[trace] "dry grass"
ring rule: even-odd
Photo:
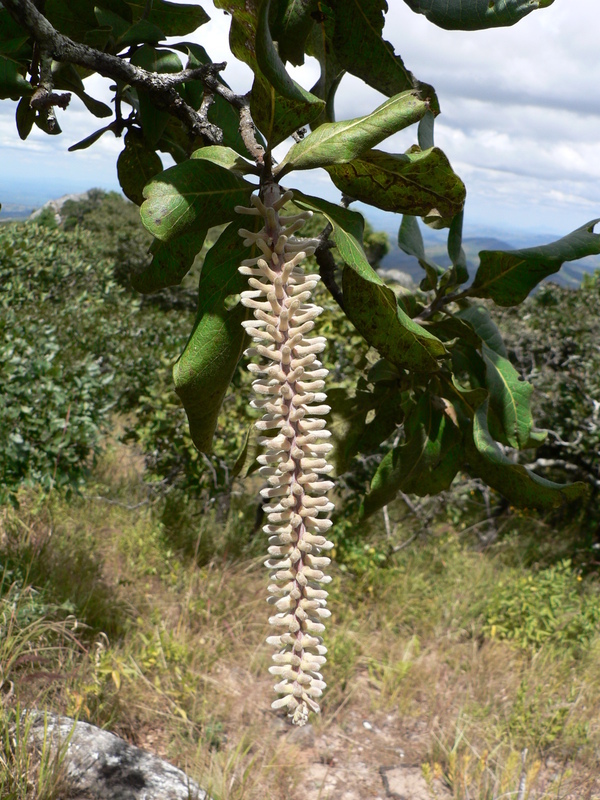
[[[246,557],[229,559],[230,545],[217,546],[212,560],[202,566],[178,552],[140,482],[140,465],[129,449],[120,448],[102,463],[87,498],[41,500],[24,495],[20,511],[4,509],[0,534],[1,552],[5,562],[4,611],[11,609],[1,642],[4,720],[20,704],[78,716],[171,760],[190,774],[218,800],[284,799],[297,800],[348,800],[386,796],[381,767],[413,775],[426,797],[484,800],[516,796],[523,773],[526,779],[525,798],[591,798],[600,796],[595,779],[600,741],[597,718],[600,703],[599,639],[580,654],[547,647],[535,652],[482,636],[482,613],[490,588],[506,571],[504,558],[469,549],[448,532],[403,551],[395,565],[356,577],[339,572],[331,595],[333,618],[328,630],[327,692],[321,717],[305,730],[293,730],[268,708],[273,695],[267,668],[266,573],[252,541],[240,546]],[[29,764],[13,759],[12,766],[23,771],[23,792],[15,800],[53,800]],[[236,514],[230,528],[218,533],[210,519],[197,519],[197,535],[226,543],[247,535]],[[528,748],[524,771],[520,754]]]

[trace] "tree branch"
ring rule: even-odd
[[[187,69],[178,73],[162,74],[153,73],[136,66],[124,59],[94,49],[84,44],[73,41],[56,30],[45,16],[39,12],[32,0],[3,0],[3,5],[16,22],[28,31],[42,51],[57,61],[66,62],[90,69],[108,78],[123,81],[147,93],[155,105],[179,119],[191,133],[204,137],[212,144],[222,143],[222,130],[209,122],[205,114],[200,114],[185,102],[175,89],[178,84],[192,80],[200,80],[210,92],[219,94],[238,108],[245,101],[218,80],[218,73],[225,67],[225,63],[205,65],[192,69]]]

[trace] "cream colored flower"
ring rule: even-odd
[[[277,648],[270,670],[279,680],[274,689],[282,696],[273,703],[272,708],[285,708],[295,724],[305,724],[309,711],[320,712],[318,701],[325,687],[321,672],[327,650],[322,644],[323,622],[330,614],[326,607],[327,592],[320,586],[332,580],[322,572],[331,560],[320,554],[334,546],[324,535],[332,524],[325,516],[334,508],[325,496],[334,484],[325,477],[332,469],[326,458],[332,447],[323,417],[331,409],[325,404],[324,379],[328,372],[317,358],[327,344],[324,337],[308,337],[322,309],[309,301],[319,276],[303,274],[302,261],[314,252],[316,241],[297,240],[294,235],[311,215],[279,216],[280,209],[293,197],[291,191],[281,195],[278,186],[266,188],[263,200],[253,195],[251,208],[236,208],[239,213],[262,216],[265,226],[257,233],[241,229],[246,244],[257,244],[263,256],[243,262],[239,271],[248,277],[250,289],[242,293],[242,303],[253,310],[254,319],[243,323],[255,343],[245,354],[260,357],[259,363],[251,363],[248,368],[257,377],[253,384],[256,396],[250,405],[264,412],[256,427],[266,434],[259,439],[265,453],[259,457],[260,473],[267,483],[260,493],[269,503],[265,506],[268,522],[263,529],[269,536],[267,567],[271,570],[268,602],[276,609],[269,621],[278,631],[266,641]]]

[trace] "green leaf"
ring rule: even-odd
[[[321,116],[325,105],[316,97],[299,89],[291,89],[291,96],[286,97],[276,90],[276,85],[287,92],[289,88],[285,77],[285,69],[278,55],[279,67],[274,61],[270,66],[265,62],[270,60],[268,43],[263,39],[266,35],[264,17],[261,29],[262,40],[259,45],[256,39],[259,23],[260,0],[215,0],[215,5],[231,13],[232,17],[229,42],[231,50],[236,57],[250,66],[256,76],[250,94],[252,119],[272,149],[300,127],[314,122]],[[271,76],[275,78],[275,85],[262,72],[258,59],[258,53]],[[281,70],[284,74],[276,78],[275,73]]]
[[[366,518],[393,500],[399,491],[424,495],[429,493],[427,485],[428,478],[436,487],[448,488],[458,470],[460,452],[461,434],[458,428],[444,411],[444,407],[439,398],[423,395],[411,411],[407,411],[407,419],[405,423],[406,442],[388,452],[380,464],[372,480],[369,494],[365,498],[360,510],[360,518]],[[451,453],[450,465],[433,477],[433,473],[440,464],[446,453]]]
[[[85,91],[83,82],[77,70],[72,64],[60,63],[54,62],[52,70],[54,84],[56,89],[67,90],[72,92],[78,96],[82,101],[90,113],[99,118],[112,117],[113,111],[106,104],[91,97]]]
[[[485,401],[475,412],[472,434],[466,437],[466,454],[471,473],[480,478],[488,485],[508,499],[511,504],[520,507],[530,507],[546,510],[550,510],[582,498],[588,493],[588,487],[582,482],[564,485],[552,482],[538,476],[522,465],[516,464],[505,455],[493,439],[488,428],[488,405]]]
[[[398,367],[427,372],[439,370],[437,359],[447,354],[444,346],[438,339],[412,320],[399,306],[394,292],[387,287],[366,259],[362,245],[364,221],[361,215],[318,198],[307,196],[295,190],[293,199],[298,206],[323,214],[333,227],[332,237],[340,255],[346,265],[343,275],[344,302],[346,314],[367,342],[376,348],[380,354]]]
[[[418,121],[429,110],[426,101],[421,100],[416,92],[408,91],[390,98],[368,115],[350,120],[332,123],[324,123],[292,147],[275,172],[282,175],[294,169],[308,169],[350,162],[380,142],[402,129]]]
[[[369,344],[377,349],[381,355],[400,368],[423,372],[435,372],[440,368],[437,359],[446,354],[446,349],[440,340],[415,322],[399,308],[394,292],[379,279],[376,281],[348,265],[343,270],[343,288],[344,308],[349,319]]]
[[[142,20],[132,25],[120,35],[116,43],[116,49],[121,50],[132,45],[145,43],[156,44],[166,38],[166,34],[158,27],[147,20]]]
[[[355,392],[350,394],[345,388],[334,388],[329,390],[327,402],[332,409],[328,418],[328,429],[332,435],[333,450],[331,460],[335,467],[336,475],[340,475],[347,471],[354,456],[358,453],[369,453],[375,451],[382,441],[388,438],[402,421],[403,413],[400,405],[401,394],[396,387],[375,385],[372,391],[367,390],[364,379]],[[373,411],[375,416],[367,424],[367,419]]]
[[[481,340],[471,326],[466,322],[454,315],[446,313],[442,318],[428,320],[422,323],[425,328],[445,343],[455,341],[475,347],[481,346]]]
[[[466,254],[462,246],[462,233],[464,214],[464,210],[461,210],[453,219],[448,233],[447,246],[448,254],[454,268],[457,284],[465,283],[469,278]]]
[[[94,2],[81,2],[81,0],[46,0],[44,7],[44,14],[54,27],[63,34],[78,41],[83,42],[88,32],[96,29],[98,24],[94,12]]]
[[[272,39],[269,24],[269,13],[271,0],[262,0],[258,16],[255,42],[257,63],[263,75],[279,95],[300,104],[315,105],[315,117],[324,110],[324,101],[306,91],[289,76]]]
[[[14,61],[0,56],[0,99],[9,99],[16,100],[23,96],[30,96],[32,92],[32,88],[25,78],[23,72]]]
[[[594,219],[562,238],[550,244],[518,250],[502,251],[480,251],[480,265],[469,293],[472,296],[487,297],[493,299],[498,305],[506,307],[520,304],[540,281],[559,270],[564,262],[575,260],[600,253],[600,234],[596,234],[592,231],[600,219]]]
[[[117,161],[117,172],[120,185],[126,197],[140,207],[144,200],[143,191],[144,187],[152,178],[164,169],[160,158],[154,150],[148,146],[143,136],[131,130],[125,137],[125,148],[120,154]]]
[[[316,120],[316,125],[335,121],[334,104],[335,93],[344,74],[344,70],[336,58],[333,48],[328,40],[324,25],[325,16],[322,12],[317,18],[321,21],[314,25],[306,44],[306,50],[307,54],[317,59],[320,65],[320,77],[310,91],[325,101],[326,105],[324,114]]]
[[[241,261],[256,255],[255,248],[245,248],[238,232],[239,227],[248,227],[248,223],[260,226],[260,218],[240,217],[236,216],[207,254],[200,275],[198,316],[192,333],[183,353],[173,369],[176,391],[184,405],[190,426],[190,432],[196,447],[203,452],[210,452],[221,404],[248,339],[241,324],[250,312],[239,303],[230,311],[226,311],[225,300],[229,295],[240,293],[247,285],[245,278],[239,274],[238,267]]]
[[[30,97],[22,97],[18,104],[16,111],[16,124],[19,135],[22,140],[26,139],[31,131],[35,118],[36,114],[35,110],[30,107]]]
[[[206,160],[216,164],[224,168],[241,175],[249,173],[258,174],[259,170],[256,165],[243,158],[235,151],[229,147],[217,145],[200,148],[193,152],[191,158],[199,160]]]
[[[0,53],[6,54],[10,54],[14,57],[22,55],[29,59],[31,55],[31,47],[25,44],[29,41],[30,36],[28,32],[17,23],[9,14],[5,8],[0,8]],[[20,41],[20,45],[15,44]]]
[[[280,0],[276,4],[275,13],[270,26],[273,39],[278,42],[278,51],[283,62],[288,61],[297,66],[304,64],[304,50],[307,38],[315,23],[315,14],[317,10],[317,0]]]
[[[258,443],[258,433],[253,423],[248,428],[241,450],[230,472],[231,478],[239,477],[244,478],[248,477],[259,465],[257,459],[261,449]]]
[[[479,304],[474,304],[462,309],[456,312],[454,316],[466,321],[473,329],[479,338],[491,349],[504,358],[507,358],[507,353],[501,332],[491,317],[489,311],[483,306]]]
[[[423,14],[432,22],[440,27],[451,30],[473,30],[512,25],[536,9],[550,6],[554,0],[404,0],[414,12]]]
[[[359,271],[368,274],[372,274],[378,279],[377,275],[368,262],[363,247],[364,218],[358,213],[317,197],[305,195],[298,190],[294,190],[294,202],[303,209],[322,214],[333,227],[332,237],[340,255],[346,264],[354,264]]]
[[[93,10],[100,27],[111,31],[113,39],[118,39],[121,35],[126,33],[130,27],[130,22],[119,15],[108,9],[97,6]]]
[[[112,122],[111,124],[100,129],[99,129],[83,139],[69,147],[67,151],[71,152],[86,149],[88,148],[101,138],[104,133],[114,130]]]
[[[134,22],[144,19],[156,26],[168,36],[181,36],[193,33],[196,29],[211,19],[201,6],[184,3],[175,3],[164,0],[152,0],[148,10],[148,3],[144,0],[127,0],[128,5],[132,8]]]
[[[150,294],[171,286],[179,285],[192,266],[197,255],[201,251],[208,228],[199,227],[167,242],[155,239],[150,248],[150,252],[153,256],[151,263],[141,272],[132,276],[131,283],[134,289],[145,294]]]
[[[229,45],[232,52],[237,58],[250,66],[255,73],[258,68],[256,57],[255,38],[260,0],[214,0],[214,5],[218,8],[230,13],[232,17],[229,40]]]
[[[257,73],[251,91],[251,112],[253,120],[266,139],[270,148],[274,148],[294,132],[303,126],[312,124],[321,116],[325,107],[325,103],[316,104],[312,102],[300,101],[284,97],[278,94],[269,81],[264,78],[261,73]]]
[[[454,172],[445,154],[437,148],[423,151],[416,147],[401,155],[394,155],[378,150],[369,150],[350,162],[326,167],[334,183],[342,192],[353,198],[386,211],[422,216],[430,213],[435,208],[445,217],[455,216],[463,209],[466,193],[464,184]]]
[[[212,162],[199,159],[192,159],[166,170],[146,186],[143,194],[146,199],[141,208],[142,223],[154,236],[162,241],[168,241],[194,227],[208,227],[221,224],[232,218],[235,205],[243,205],[249,203],[249,197],[254,187],[234,173]]]
[[[520,378],[516,370],[508,360],[483,343],[482,353],[486,369],[486,386],[489,391],[489,421],[493,426],[492,432],[497,440],[514,448],[521,449],[534,446],[540,443],[537,439],[531,439],[531,432],[534,424],[530,408],[530,402],[533,386]]]
[[[433,88],[425,84],[421,84],[405,66],[401,57],[395,54],[393,46],[382,37],[384,21],[384,13],[387,9],[387,0],[328,0],[322,6],[322,11],[326,18],[325,26],[338,62],[345,70],[360,78],[373,88],[389,97],[407,90],[419,90],[423,99],[429,100],[433,108],[438,109],[438,102]]]
[[[419,146],[423,151],[434,147],[434,133],[435,117],[432,111],[428,111],[418,123],[418,131],[417,138]]]
[[[432,261],[426,255],[423,240],[418,221],[414,215],[404,214],[398,233],[398,245],[404,252],[417,258],[421,267],[426,271],[426,277],[421,283],[421,290],[428,291],[435,289],[440,275],[444,272],[443,268]]]

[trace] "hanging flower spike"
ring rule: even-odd
[[[255,319],[242,323],[255,343],[245,354],[262,358],[260,363],[252,363],[247,367],[256,377],[253,386],[257,397],[250,404],[265,413],[256,426],[259,431],[272,433],[258,438],[265,451],[258,459],[266,485],[260,493],[269,503],[264,508],[269,523],[262,528],[269,536],[267,567],[271,570],[268,602],[278,610],[268,621],[280,631],[266,641],[277,648],[269,671],[281,680],[274,687],[282,696],[272,704],[273,709],[286,708],[294,724],[305,725],[309,711],[320,712],[318,701],[326,685],[320,671],[326,660],[321,635],[325,629],[322,620],[331,615],[325,607],[328,593],[320,587],[332,580],[322,571],[331,561],[320,553],[333,547],[324,535],[333,523],[322,516],[334,508],[325,495],[334,485],[322,476],[332,471],[325,456],[332,448],[323,418],[329,411],[323,391],[327,371],[316,358],[326,347],[325,337],[307,337],[322,309],[309,301],[320,277],[313,275],[305,276],[301,262],[314,252],[317,242],[296,240],[294,235],[313,214],[309,212],[282,218],[278,213],[293,196],[290,191],[282,195],[275,184],[265,189],[263,202],[256,196],[251,197],[252,209],[237,207],[236,212],[262,216],[265,225],[258,234],[240,228],[245,244],[257,244],[263,256],[242,262],[240,272],[248,277],[250,289],[242,293],[241,302],[252,309]]]

